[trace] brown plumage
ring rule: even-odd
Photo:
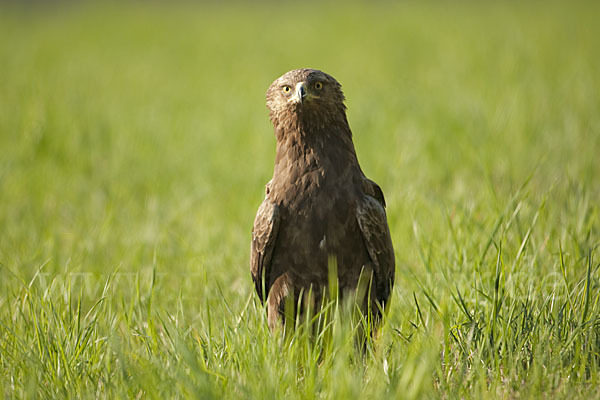
[[[313,291],[315,304],[320,304],[324,288],[328,286],[328,272],[331,259],[337,264],[338,282],[341,297],[355,291],[361,275],[371,277],[370,296],[364,303],[378,320],[381,309],[388,303],[394,280],[395,261],[392,243],[386,217],[384,196],[379,186],[365,177],[358,162],[345,112],[344,97],[339,83],[329,75],[314,69],[299,69],[288,72],[273,82],[266,93],[267,104],[277,140],[276,155],[273,178],[266,186],[266,196],[257,213],[252,233],[251,254],[251,274],[261,301],[268,300],[267,309],[269,325],[273,330],[283,320],[285,303],[288,296],[296,305],[300,292]]]

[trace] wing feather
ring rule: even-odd
[[[387,220],[385,209],[385,202],[381,188],[371,181],[368,181],[371,190],[364,196],[363,201],[358,204],[357,211],[357,220],[370,257],[374,267],[374,284],[377,290],[377,299],[383,306],[388,300],[390,296],[395,276],[395,260],[393,246]]]
[[[250,261],[252,278],[255,284],[255,288],[262,302],[264,302],[268,294],[269,288],[269,276],[271,264],[271,260],[278,232],[280,219],[279,214],[279,207],[273,203],[266,197],[258,209],[252,232],[251,253]]]

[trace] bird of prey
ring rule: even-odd
[[[355,292],[363,276],[369,276],[369,295],[364,297],[363,304],[377,320],[390,298],[395,275],[395,257],[386,215],[384,195],[380,187],[365,176],[358,162],[346,113],[345,98],[340,85],[333,77],[321,71],[312,69],[297,69],[286,73],[271,84],[266,94],[266,103],[276,138],[276,155],[273,177],[266,185],[266,196],[259,208],[253,226],[250,258],[252,278],[261,301],[267,301],[268,324],[271,330],[285,323],[285,305],[288,300],[297,305],[300,293],[310,291],[314,296],[313,303],[318,305],[329,286],[329,273],[332,262],[337,266],[337,281],[340,297]]]

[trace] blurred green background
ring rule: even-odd
[[[411,264],[413,219],[429,225],[428,214],[450,207],[496,208],[532,174],[533,195],[564,192],[582,184],[597,201],[600,139],[599,60],[595,5],[445,3],[296,5],[138,4],[100,6],[95,4],[3,10],[0,47],[0,118],[1,250],[2,264],[25,274],[49,259],[46,271],[108,271],[120,265],[126,271],[151,265],[154,253],[168,265],[169,273],[206,270],[217,279],[233,276],[243,294],[249,289],[247,271],[249,234],[254,215],[272,171],[275,143],[264,102],[264,91],[275,78],[293,68],[314,67],[334,75],[344,86],[359,159],[368,176],[382,184],[388,200],[400,265]],[[490,190],[496,194],[492,203],[487,202]]]
[[[559,250],[567,252],[567,278],[585,279],[588,252],[598,247],[600,184],[600,31],[598,2],[509,2],[237,3],[173,4],[132,2],[125,3],[0,4],[0,307],[7,310],[37,273],[40,292],[59,302],[74,287],[88,308],[97,301],[110,274],[118,271],[109,301],[117,308],[136,296],[136,283],[147,291],[155,274],[154,304],[170,313],[180,304],[200,331],[209,308],[224,311],[223,298],[234,317],[253,296],[248,263],[251,226],[273,168],[275,142],[263,95],[272,81],[288,70],[305,67],[322,69],[343,84],[358,157],[366,174],[384,189],[397,260],[397,279],[390,325],[403,331],[414,317],[413,293],[426,295],[443,307],[456,287],[472,302],[494,276],[499,247],[504,248],[505,282],[516,295],[545,294],[544,276],[560,271]],[[27,372],[5,357],[2,370],[23,377]],[[19,326],[19,319],[6,310],[4,326]]]

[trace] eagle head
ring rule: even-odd
[[[266,93],[266,105],[270,112],[270,117],[276,131],[286,131],[292,129],[310,131],[324,128],[329,124],[346,121],[344,102],[345,98],[340,85],[333,77],[321,71],[313,69],[296,69],[286,73],[272,83]]]

